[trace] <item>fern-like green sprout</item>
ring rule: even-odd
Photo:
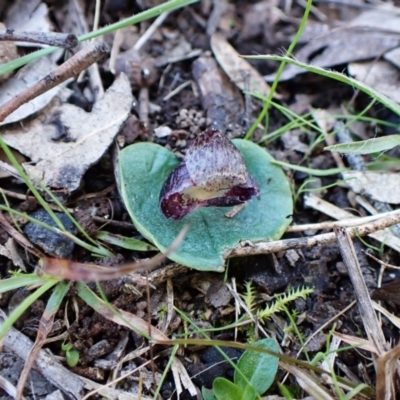
[[[276,313],[284,310],[285,305],[299,298],[305,299],[313,292],[313,288],[303,287],[298,287],[297,289],[293,288],[289,292],[277,297],[276,300],[265,308],[257,311],[257,316],[260,321],[264,321],[272,315]]]
[[[299,298],[306,299],[314,290],[311,288],[302,286],[304,287],[293,288],[287,293],[277,297],[273,303],[267,306],[263,309],[257,310],[257,318],[263,322],[267,319],[272,315],[278,312],[284,311],[285,305]],[[250,313],[256,313],[256,302],[257,292],[252,282],[249,281],[244,284],[245,288],[245,292],[240,295]]]
[[[252,314],[255,309],[256,303],[256,297],[257,293],[251,281],[248,281],[244,283],[245,289],[245,293],[240,295],[242,298],[247,308]]]

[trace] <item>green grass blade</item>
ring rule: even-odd
[[[299,67],[316,74],[341,82],[354,88],[359,90],[378,101],[391,110],[397,115],[400,115],[400,105],[388,97],[365,84],[357,80],[335,71],[332,71],[301,62],[286,56],[266,55],[262,55],[258,56],[243,56],[248,59],[261,60],[284,61],[288,63]]]
[[[282,61],[279,67],[277,72],[276,77],[273,83],[267,100],[260,114],[249,130],[245,136],[245,139],[250,139],[260,123],[265,117],[267,115],[270,104],[276,89],[281,75],[287,62],[283,58],[291,59],[288,57],[283,57]],[[312,0],[308,0],[298,29],[294,38],[286,52],[286,56],[291,55],[297,43],[301,36],[306,25],[311,8],[312,4]]]
[[[123,315],[117,310],[109,303],[104,301],[93,292],[87,285],[82,282],[77,282],[75,286],[79,297],[88,305],[105,318],[111,320],[116,323],[120,323],[112,317],[116,317],[122,321],[134,331],[147,339],[151,339],[148,333],[140,329],[135,326]],[[140,318],[132,314],[132,320]]]
[[[363,389],[368,388],[368,385],[364,384],[365,383],[360,383],[359,385],[350,391],[346,394],[344,395],[343,400],[350,400],[362,391]]]
[[[49,280],[40,287],[20,303],[8,317],[3,324],[0,329],[0,340],[5,336],[7,332],[12,326],[21,316],[33,303],[35,301],[58,282],[58,279],[54,278],[53,280]]]
[[[57,285],[53,291],[46,305],[45,311],[44,313],[48,315],[53,315],[58,310],[61,303],[66,294],[69,289],[71,282],[62,281],[57,284]]]
[[[0,76],[4,74],[14,70],[27,64],[39,58],[43,57],[52,53],[58,49],[58,47],[49,47],[42,49],[8,62],[4,64],[0,65]]]
[[[136,251],[158,251],[158,249],[150,244],[140,240],[133,238],[125,237],[120,235],[114,234],[104,231],[99,231],[97,234],[97,239],[101,240],[109,244],[117,246],[126,249]]]
[[[306,173],[313,176],[317,176],[322,177],[327,176],[334,175],[338,174],[347,170],[347,168],[332,168],[324,170],[309,168],[291,164],[275,160],[272,163],[279,166],[297,171]]]
[[[3,140],[0,135],[0,147],[1,147],[12,164],[17,171],[21,178],[31,191],[35,197],[42,206],[48,213],[52,218],[61,230],[66,230],[62,223],[35,187],[31,182],[23,169],[8,146]]]
[[[207,340],[211,340],[210,336],[208,336],[202,328],[201,328],[193,321],[181,310],[178,308],[174,306],[174,310],[189,324],[191,325],[196,333],[201,335]],[[239,370],[237,366],[225,353],[221,348],[220,346],[216,345],[215,348],[226,361],[241,377],[246,383],[250,385],[250,383],[246,376]]]
[[[113,256],[113,254],[103,247],[98,245],[83,229],[75,220],[72,216],[48,188],[46,188],[37,180],[38,183],[43,189],[53,200],[53,201],[63,209],[72,222],[77,228],[88,240],[92,242],[95,246],[88,245],[67,231],[62,223],[43,197],[36,188],[34,184],[32,183],[22,167],[16,159],[8,146],[0,136],[0,146],[4,151],[10,161],[19,174],[21,178],[44,209],[48,213],[59,228],[65,235],[72,236],[72,240],[82,247],[89,249],[96,254],[107,257]],[[12,212],[15,210],[7,209],[5,211]],[[33,221],[37,224],[36,220]]]
[[[355,142],[338,144],[325,147],[325,150],[347,154],[358,154],[362,155],[382,152],[393,148],[400,145],[400,135],[396,134],[386,136],[377,138],[373,138],[366,140]]]
[[[172,349],[171,354],[168,360],[167,365],[163,368],[163,372],[161,377],[160,382],[157,383],[157,387],[153,397],[153,399],[158,399],[162,386],[164,382],[167,377],[167,375],[170,370],[175,356],[179,348],[179,346],[178,345],[174,345]]]
[[[395,157],[391,157],[384,154],[380,154],[379,156],[375,158],[367,164],[367,169],[373,171],[378,171],[399,170],[400,168],[400,159],[399,159]]]
[[[157,16],[165,12],[169,12],[194,3],[200,0],[171,0],[157,6],[141,12],[140,13],[121,21],[115,23],[92,32],[86,34],[79,37],[80,41],[90,40],[99,36],[107,34],[119,29],[127,27]]]
[[[42,285],[46,283],[50,280],[54,280],[54,278],[49,276],[43,276],[41,277],[36,274],[18,274],[8,278],[0,280],[0,293],[3,293],[23,287],[31,285],[38,285],[38,284]]]

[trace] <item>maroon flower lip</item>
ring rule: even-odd
[[[194,140],[193,144],[187,151],[184,161],[172,171],[161,189],[159,204],[164,215],[170,219],[179,220],[190,212],[202,207],[216,206],[223,207],[236,205],[244,203],[259,195],[259,186],[248,172],[243,158],[239,150],[234,146],[232,142],[217,130],[209,129],[202,133]]]

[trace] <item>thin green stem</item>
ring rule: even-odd
[[[260,114],[257,119],[250,128],[245,137],[246,140],[250,139],[260,123],[265,118],[267,114],[269,109],[270,103],[276,90],[281,75],[286,64],[286,62],[282,61],[277,72],[275,79],[272,85],[266,102]],[[296,34],[285,55],[287,58],[291,55],[305,27],[312,5],[312,0],[307,0],[307,4],[304,13],[298,30]]]

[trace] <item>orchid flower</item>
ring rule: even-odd
[[[208,129],[200,134],[194,141],[192,145],[187,151],[183,162],[173,170],[162,187],[159,202],[163,214],[170,219],[179,220],[190,212],[202,207],[217,206],[221,207],[232,206],[244,203],[259,195],[259,186],[248,172],[241,153],[228,138],[219,131],[214,129]]]

